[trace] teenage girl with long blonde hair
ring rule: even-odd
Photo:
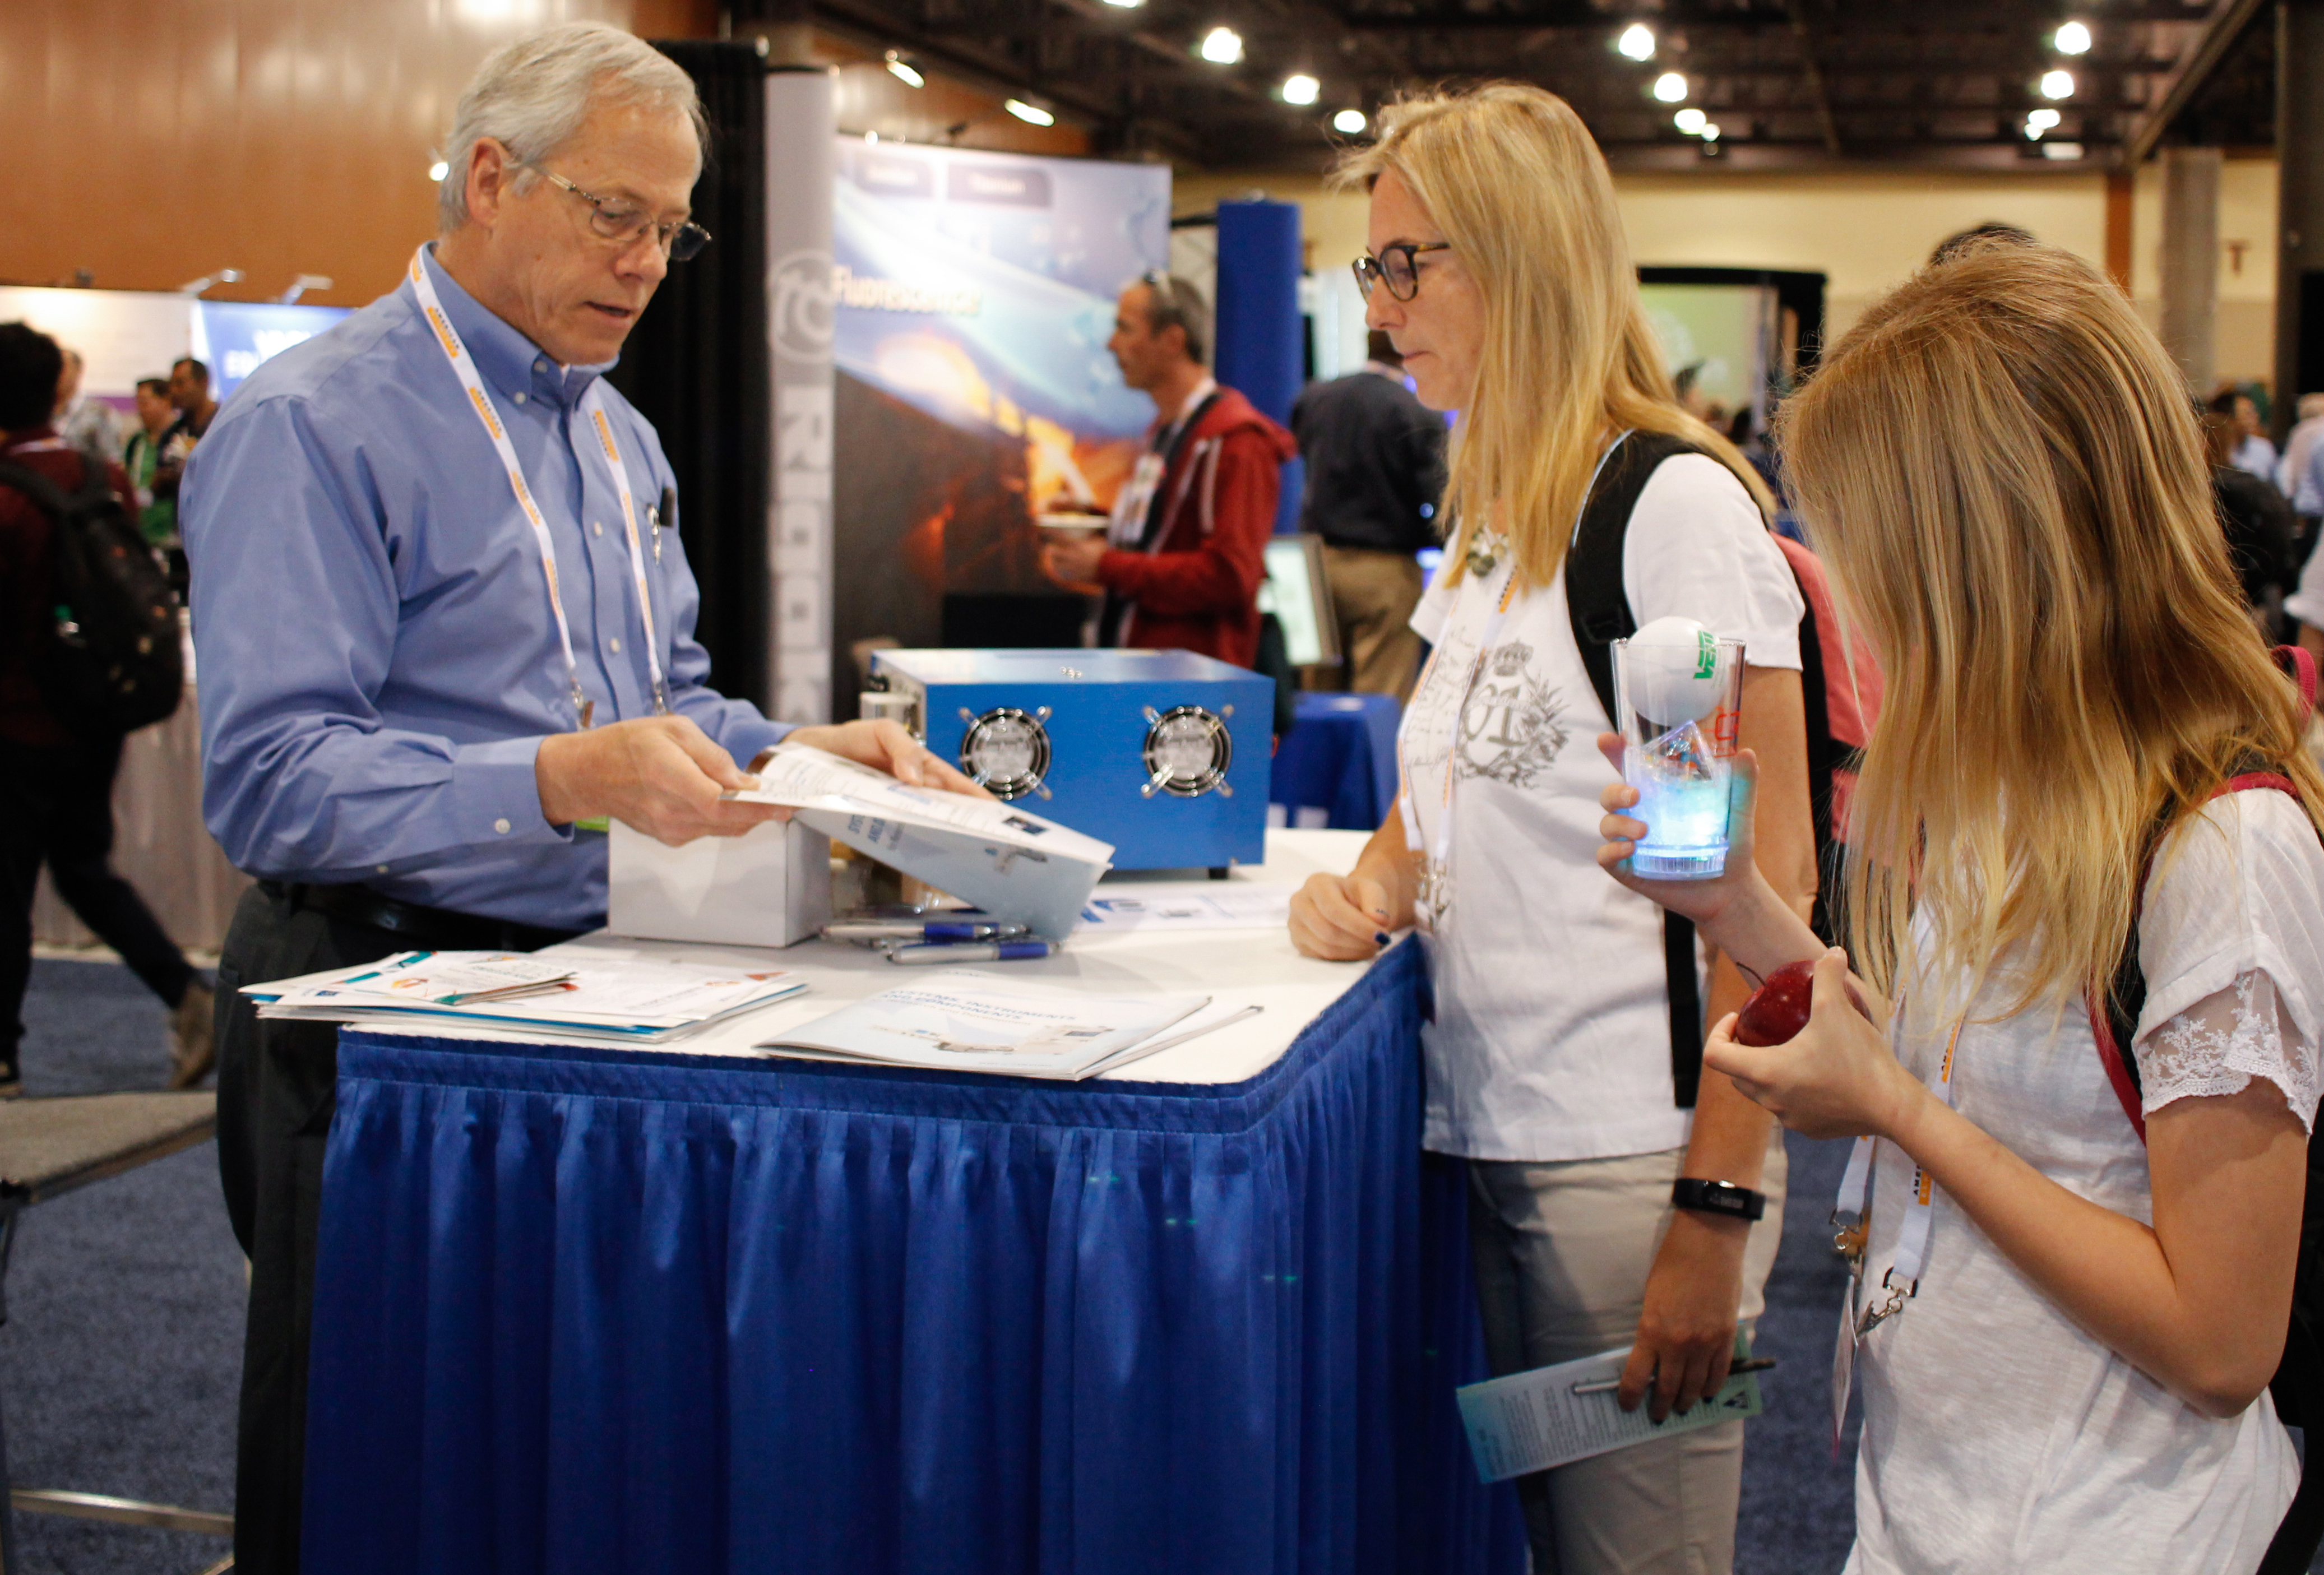
[[[2292,1497],[2299,1467],[2264,1390],[2284,1345],[2324,1025],[2324,782],[2301,747],[2305,708],[2244,616],[2181,378],[2118,290],[2067,253],[2003,244],[1934,266],[1866,314],[1785,410],[1781,429],[1798,502],[1845,609],[1876,649],[1887,686],[1854,804],[1845,905],[1856,967],[1896,1009],[1847,1004],[1844,953],[1825,951],[1751,870],[1692,888],[1635,880],[1620,866],[1639,830],[1628,788],[1607,789],[1603,862],[1626,884],[1694,917],[1709,938],[1754,972],[1817,957],[1812,1020],[1790,1044],[1752,1049],[1717,1026],[1705,1057],[1796,1131],[1864,1137],[1873,1159],[1870,1227],[1849,1349],[1866,1403],[1851,1571],[2066,1570],[2100,1556],[2110,1571],[2252,1571]],[[2135,946],[2147,992],[2131,1039],[2143,1093],[2110,1079],[2092,1022],[2126,946]],[[2255,766],[2298,789],[2218,792]]]
[[[1681,410],[1645,313],[1603,159],[1569,106],[1536,88],[1499,85],[1397,105],[1342,173],[1370,192],[1370,253],[1360,262],[1370,327],[1390,335],[1424,405],[1458,412],[1443,517],[1459,520],[1443,571],[1413,621],[1436,650],[1405,715],[1399,805],[1348,875],[1317,876],[1294,899],[1290,933],[1309,955],[1368,959],[1408,923],[1425,931],[1436,1015],[1424,1032],[1427,1147],[1468,1160],[1472,1254],[1492,1366],[1504,1373],[1629,1347],[1621,1399],[1662,1416],[1714,1391],[1726,1375],[1739,1323],[1756,1316],[1781,1227],[1782,1151],[1766,1115],[1715,1074],[1692,1097],[1675,1073],[1663,922],[1652,903],[1607,885],[1594,866],[1599,819],[1587,805],[1604,772],[1589,741],[1607,723],[1579,651],[1563,591],[1565,549],[1600,470],[1645,479],[1627,524],[1621,589],[1637,623],[1680,615],[1747,644],[1740,739],[1763,760],[1758,846],[1774,885],[1804,913],[1814,891],[1794,580],[1765,527],[1758,479],[1733,447]],[[1538,1567],[1576,1575],[1720,1575],[1731,1562],[1743,1428],[1730,1422],[1520,1479]],[[1674,1205],[1683,1180],[1763,1194],[1761,1223]],[[1747,986],[1724,964],[1708,979],[1714,1014],[1741,1003]],[[1659,438],[1688,446],[1653,464]],[[1685,1024],[1688,1056],[1700,1047],[1700,1023]]]

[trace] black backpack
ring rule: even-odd
[[[1820,883],[1812,926],[1828,942],[1836,928],[1829,904],[1843,860],[1847,797],[1869,725],[1866,709],[1877,703],[1878,678],[1860,648],[1841,642],[1837,627],[1827,628],[1831,603],[1815,557],[1795,543],[1777,539],[1802,592],[1805,609],[1799,632],[1811,802]],[[1564,570],[1569,618],[1582,662],[1609,719],[1616,717],[1610,642],[1634,633],[1637,626],[1624,589],[1622,559],[1630,517],[1649,478],[1666,458],[1703,452],[1678,437],[1634,430],[1624,436],[1604,463],[1578,521]],[[1697,972],[1697,943],[1692,922],[1665,911],[1663,916],[1671,1063],[1676,1106],[1692,1109],[1697,1101],[1705,1027]]]
[[[171,716],[180,705],[184,683],[178,603],[164,567],[111,486],[106,467],[82,456],[83,484],[69,495],[47,476],[17,464],[0,460],[0,483],[22,491],[47,515],[52,526],[49,599],[54,622],[31,655],[34,679],[53,714],[70,731],[95,737],[124,734]]]
[[[2256,1575],[2305,1575],[2324,1536],[2324,1469],[2316,1463],[2324,1445],[2324,1146],[2310,1139],[2292,1308],[2284,1350],[2268,1388],[2283,1423],[2302,1428],[2307,1441],[2300,1485]],[[2148,990],[2138,956],[2137,909],[2105,1001],[2086,1003],[2102,1064],[2119,1102],[2144,1145],[2145,1138],[2140,1071],[2131,1047]],[[2281,791],[2298,798],[2296,787],[2264,760],[2245,760],[2211,797],[2243,791]],[[2316,672],[2308,653],[2289,646],[2277,651],[2312,711],[2316,696]],[[2146,880],[2168,824],[2157,823],[2147,834],[2134,901],[2142,900]]]

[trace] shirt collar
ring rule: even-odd
[[[575,405],[596,379],[617,364],[618,359],[602,364],[561,366],[520,331],[475,300],[437,261],[433,242],[423,250],[423,261],[446,313],[487,384],[504,396],[547,401],[565,409]]]

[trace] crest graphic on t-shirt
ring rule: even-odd
[[[1460,714],[1458,734],[1459,769],[1462,777],[1484,776],[1523,789],[1542,785],[1568,740],[1560,692],[1532,675],[1533,648],[1522,641],[1511,640],[1489,651]]]

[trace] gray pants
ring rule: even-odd
[[[1671,1215],[1670,1191],[1683,1159],[1683,1149],[1614,1158],[1549,1163],[1471,1161],[1471,1248],[1490,1363],[1497,1375],[1574,1359],[1632,1343],[1642,1312],[1645,1283]],[[1517,1479],[1537,1575],[1726,1575],[1732,1564],[1745,1423],[1735,1422],[1635,1446]],[[1745,1256],[1739,1319],[1747,1331],[1764,1306],[1762,1291],[1780,1239],[1785,1160],[1779,1132],[1767,1155],[1761,1187],[1770,1198],[1766,1217],[1751,1230]]]

